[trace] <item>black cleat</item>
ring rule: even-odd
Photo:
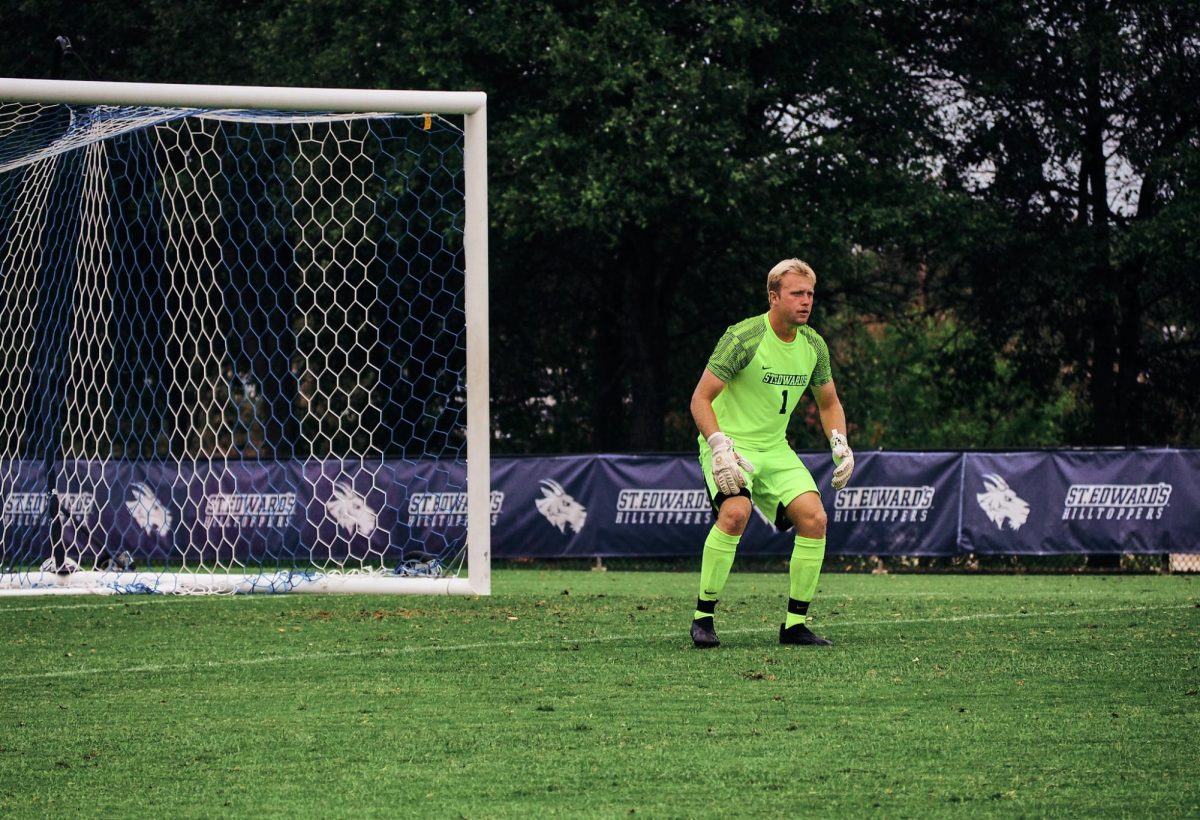
[[[715,631],[714,620],[711,616],[693,620],[691,628],[691,636],[696,648],[711,648],[718,647],[720,643]]]
[[[803,645],[833,646],[832,641],[814,634],[805,624],[801,623],[788,628],[781,624],[779,638],[780,644]]]

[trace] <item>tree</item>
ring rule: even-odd
[[[778,259],[802,252],[830,275],[822,296],[831,307],[882,310],[915,280],[912,270],[863,266],[852,255],[858,242],[909,247],[889,236],[936,192],[912,161],[925,132],[924,103],[889,47],[877,16],[850,6],[796,10],[792,4],[621,4],[600,4],[572,14],[544,12],[543,31],[521,53],[538,56],[519,72],[529,83],[495,81],[496,88],[519,88],[518,115],[505,123],[513,141],[499,145],[497,225],[520,268],[497,270],[506,284],[495,301],[497,315],[528,315],[520,300],[534,292],[538,305],[565,299],[570,308],[560,317],[546,310],[548,354],[562,364],[538,364],[533,377],[563,386],[537,406],[581,437],[558,443],[570,449],[651,449],[689,447],[696,431],[686,414],[687,398],[711,348],[727,323],[765,308],[765,273]],[[529,400],[529,382],[514,371],[498,390],[498,403],[517,411]],[[500,348],[529,339],[527,323],[495,330]],[[496,367],[521,360],[502,355]]]
[[[924,446],[918,418],[879,391],[879,382],[903,386],[906,402],[942,417],[923,440],[944,446],[1125,443],[1194,442],[1200,438],[1200,410],[1187,390],[1200,374],[1196,321],[1200,284],[1188,273],[1196,257],[1200,149],[1196,89],[1200,10],[1183,0],[972,3],[959,0],[756,2],[520,2],[397,4],[388,0],[206,0],[193,4],[115,0],[99,10],[46,0],[20,3],[0,52],[7,74],[37,76],[64,19],[95,79],[286,85],[481,89],[489,93],[493,396],[499,452],[685,449],[695,436],[686,401],[711,347],[727,323],[764,309],[764,273],[783,256],[803,255],[820,273],[817,324],[833,343],[836,376],[852,417],[876,446]],[[819,444],[816,421],[800,419],[792,432],[797,447]]]
[[[834,308],[844,300],[880,306],[878,283],[897,270],[867,270],[849,261],[853,244],[878,238],[903,221],[915,184],[906,156],[923,107],[885,43],[876,17],[852,7],[796,9],[793,4],[606,2],[578,6],[561,3],[451,3],[385,17],[377,3],[354,15],[338,0],[290,6],[259,30],[275,77],[324,83],[328,69],[340,67],[339,80],[365,84],[477,87],[488,91],[492,166],[493,394],[502,450],[647,450],[688,446],[695,434],[686,412],[687,398],[709,351],[726,324],[763,308],[765,271],[782,257],[803,253],[831,274],[827,297]]]
[[[0,44],[0,66],[4,66],[3,76],[64,79],[144,82],[243,83],[256,73],[251,66],[259,57],[243,38],[256,28],[261,14],[270,14],[270,5],[240,0],[198,0],[183,4],[167,0],[108,0],[104,3],[79,3],[68,0],[17,0],[4,12],[5,36]],[[70,42],[71,52],[65,54],[55,40],[62,35]]]
[[[913,3],[911,7],[929,29],[921,67],[953,116],[948,122],[951,145],[943,174],[947,185],[967,193],[991,214],[989,236],[976,236],[958,260],[947,289],[961,303],[964,315],[1019,367],[1052,384],[1059,372],[1077,393],[1082,415],[1070,441],[1079,444],[1132,444],[1189,440],[1197,428],[1197,410],[1183,410],[1179,386],[1200,375],[1195,339],[1197,288],[1181,263],[1192,243],[1179,220],[1197,212],[1193,170],[1200,147],[1200,110],[1194,90],[1200,86],[1200,10],[1194,4],[1170,1],[1135,3],[1069,0],[1047,4],[1014,1],[984,5],[956,2]]]

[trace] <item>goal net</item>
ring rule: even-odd
[[[0,594],[109,593],[370,592],[489,594],[491,502],[488,447],[485,99],[480,92],[395,92],[4,80],[0,86]]]

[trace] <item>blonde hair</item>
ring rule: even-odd
[[[780,291],[782,278],[789,272],[808,277],[815,288],[817,277],[812,267],[805,262],[797,258],[790,258],[777,263],[768,273],[767,284],[768,293],[776,293]]]

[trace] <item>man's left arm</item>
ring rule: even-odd
[[[854,457],[846,437],[846,421],[845,412],[838,396],[833,380],[813,388],[823,428],[829,442],[835,465],[832,486],[836,491],[845,487],[854,469]]]

